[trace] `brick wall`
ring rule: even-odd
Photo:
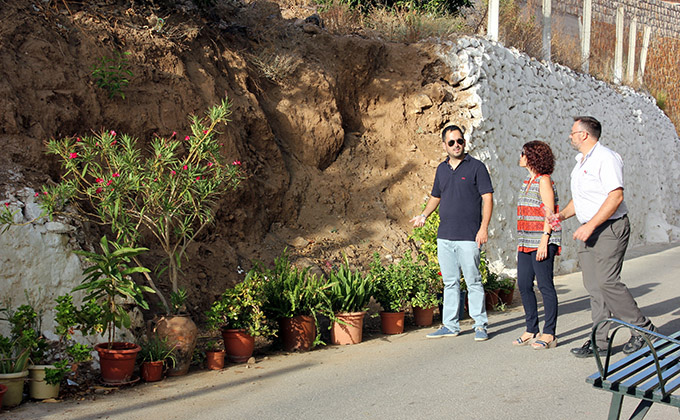
[[[625,20],[628,24],[633,17],[637,15],[638,25],[649,25],[653,30],[653,34],[668,37],[680,39],[680,4],[661,0],[592,0],[593,8],[593,19],[599,21],[615,25],[616,10],[619,5],[624,5]],[[582,15],[583,0],[557,0],[552,2],[553,10],[574,15]]]

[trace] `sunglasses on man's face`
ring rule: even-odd
[[[460,139],[450,140],[448,141],[448,145],[449,147],[453,147],[457,142],[459,145],[463,145],[465,142],[466,141],[462,138],[458,138]]]

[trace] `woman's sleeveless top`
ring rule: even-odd
[[[529,175],[523,182],[519,194],[517,214],[518,251],[523,252],[532,252],[537,250],[544,231],[545,210],[539,192],[539,183],[542,176],[538,175],[534,180]],[[559,231],[553,231],[548,243],[558,245],[558,255],[561,250],[561,230]],[[555,213],[559,212],[558,196],[555,183],[551,181],[554,194],[555,209]]]

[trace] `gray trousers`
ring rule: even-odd
[[[593,325],[612,316],[642,328],[650,328],[652,324],[650,320],[643,315],[628,289],[621,281],[621,270],[630,235],[630,224],[627,215],[619,219],[609,220],[598,227],[586,242],[579,242],[578,256],[582,271],[584,285],[590,296],[592,321]],[[597,333],[596,342],[599,348],[604,348],[608,342],[609,324],[600,327]]]

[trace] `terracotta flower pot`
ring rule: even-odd
[[[188,315],[168,315],[159,318],[151,329],[151,333],[156,335],[162,339],[167,339],[167,346],[175,348],[174,354],[177,362],[173,368],[169,368],[167,372],[168,376],[177,376],[187,374],[192,359],[197,340],[198,333],[198,329],[196,325]]]
[[[227,356],[228,359],[233,362],[240,363],[245,362],[252,356],[254,348],[254,337],[242,330],[236,329],[222,329],[222,335]]]
[[[4,395],[2,406],[5,407],[14,407],[20,404],[23,398],[23,391],[25,379],[29,373],[27,370],[21,372],[15,373],[0,374],[0,384],[4,385],[7,389]]]
[[[140,370],[141,370],[141,375],[143,380],[147,382],[151,382],[160,381],[162,378],[164,361],[153,361],[151,362],[146,362],[142,363]]]
[[[110,350],[107,343],[100,343],[95,346],[95,350],[98,352],[100,360],[100,366],[102,381],[109,384],[119,384],[129,382],[132,378],[136,359],[138,352],[142,349],[139,345],[133,343],[123,342],[113,342]]]
[[[427,308],[413,307],[414,322],[418,326],[422,326],[424,327],[431,326],[433,322],[434,308],[435,307]]]
[[[220,370],[224,368],[226,352],[223,350],[218,351],[206,351],[206,365],[208,369],[213,370]]]
[[[511,305],[513,300],[514,292],[514,288],[510,290],[501,290],[499,293],[499,297],[502,303],[506,305]]]
[[[56,368],[52,365],[34,365],[28,367],[30,380],[29,385],[29,396],[34,399],[40,399],[38,400],[53,398],[57,398],[59,394],[60,384],[53,385],[45,383],[45,368]]]
[[[380,312],[381,322],[381,327],[382,333],[387,334],[399,334],[403,333],[404,329],[404,322],[405,314],[403,311],[399,312]]]
[[[331,328],[331,343],[339,345],[348,345],[360,343],[362,341],[363,325],[364,319],[366,312],[353,312],[349,313],[339,313],[334,316],[346,323],[344,324],[334,322]]]
[[[500,290],[499,289],[495,289],[493,290],[485,290],[485,294],[486,310],[493,310],[499,302],[499,294]]]
[[[279,330],[281,335],[282,343],[284,351],[307,351],[311,349],[316,335],[316,328],[314,318],[306,315],[299,315],[291,318],[283,318],[279,320]]]
[[[8,389],[6,385],[2,384],[0,384],[0,409],[2,406],[2,401],[4,396]]]

